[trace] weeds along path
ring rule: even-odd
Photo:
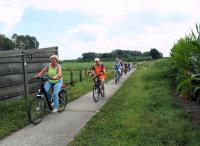
[[[142,65],[142,67],[138,68],[135,73],[131,76],[106,104],[86,125],[76,137],[67,146],[142,146],[200,146],[200,131],[196,128],[194,129],[190,118],[185,110],[179,105],[178,98],[172,94],[173,92],[168,75],[168,60],[162,60],[147,62]]]
[[[0,142],[0,146],[60,146],[64,145],[73,139],[73,138],[87,122],[92,117],[96,114],[99,110],[116,91],[122,86],[124,82],[134,71],[135,70],[132,70],[125,76],[121,79],[119,84],[117,85],[116,86],[114,80],[107,82],[105,87],[106,89],[106,97],[104,98],[100,98],[100,101],[97,103],[95,103],[92,96],[92,92],[91,92],[68,104],[66,109],[63,113],[59,114],[60,113],[54,113],[47,115],[44,119],[38,126],[30,125],[14,133],[1,141]]]

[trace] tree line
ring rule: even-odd
[[[36,37],[28,35],[19,35],[15,33],[14,33],[11,38],[6,37],[4,34],[0,34],[0,51],[13,50],[29,50],[38,49],[39,47],[39,43]]]
[[[119,49],[111,51],[113,52],[107,53],[103,53],[87,52],[82,54],[82,57],[78,58],[77,61],[93,61],[95,57],[98,57],[105,61],[115,60],[113,59],[118,58],[119,58],[125,61],[142,61],[147,60],[158,59],[163,57],[162,53],[157,50],[158,49],[152,48],[150,51],[144,52],[143,53],[139,51],[125,50],[121,50]]]

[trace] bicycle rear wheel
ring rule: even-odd
[[[93,89],[93,98],[95,102],[98,102],[99,100],[99,96],[100,96],[99,92],[99,88],[97,88],[94,84]]]
[[[118,82],[118,76],[119,75],[115,74],[115,83],[117,86]]]
[[[58,112],[63,112],[65,110],[67,103],[68,99],[67,101],[67,92],[65,90],[61,90],[59,93],[59,107]]]
[[[29,105],[28,110],[28,117],[30,122],[35,125],[39,124],[42,120],[44,115],[45,107],[45,100],[41,98],[36,97],[32,99]]]

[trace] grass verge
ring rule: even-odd
[[[178,103],[177,98],[173,96],[171,91],[170,82],[167,78],[167,73],[168,68],[166,60],[156,61],[157,62],[146,63],[139,69],[126,81],[121,89],[117,91],[104,107],[100,111],[100,112],[93,117],[69,145],[70,146],[143,146],[192,146],[200,145],[200,131],[193,131],[191,121],[188,115]]]

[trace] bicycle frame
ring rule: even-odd
[[[96,75],[95,78],[94,83],[96,87],[97,85],[98,89],[101,85],[100,83],[100,79],[99,76],[101,75]]]
[[[39,77],[37,78],[41,79],[41,83],[40,88],[39,87],[37,94],[36,92],[36,97],[31,100],[29,104],[28,111],[28,117],[30,122],[35,125],[39,124],[41,122],[45,112],[45,106],[46,108],[45,101],[48,106],[48,107],[51,111],[53,109],[52,104],[52,100],[49,100],[45,91],[44,85],[46,80],[50,78],[48,77]],[[66,106],[67,102],[67,93],[65,89],[66,86],[63,83],[61,90],[60,90],[58,95],[59,97],[59,104],[58,111],[59,113],[63,112]]]
[[[36,96],[38,98],[44,98],[42,94],[44,94],[45,98],[46,101],[49,109],[52,110],[52,107],[49,101],[46,93],[44,88],[44,84],[47,79],[48,78],[41,77],[41,81],[42,81],[40,88],[39,88],[37,93]]]

